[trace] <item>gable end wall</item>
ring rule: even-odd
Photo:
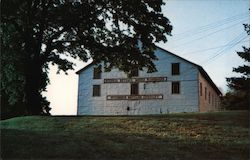
[[[163,99],[151,100],[106,100],[107,95],[130,95],[130,83],[104,83],[104,78],[127,78],[126,74],[114,68],[111,72],[102,72],[102,79],[93,79],[93,71],[94,65],[90,66],[79,73],[78,98],[77,115],[128,115],[159,114],[183,112],[199,112],[198,79],[198,74],[199,72],[197,66],[188,62],[163,50],[157,49],[156,54],[159,60],[154,62],[159,72],[149,73],[142,71],[139,72],[139,77],[167,77],[167,82],[157,82],[139,83],[139,94],[163,94]],[[180,63],[180,75],[172,76],[171,73],[171,63]],[[101,97],[92,97],[92,85],[101,85]],[[172,94],[172,82],[179,81],[181,88],[181,94]]]

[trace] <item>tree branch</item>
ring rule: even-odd
[[[44,31],[46,27],[48,22],[46,22],[46,18],[48,15],[48,8],[50,5],[52,1],[53,0],[49,0],[49,1],[46,6],[45,0],[43,0],[42,3],[42,18],[40,23],[40,27],[37,41],[37,50],[35,56],[37,58],[39,58],[41,48],[42,44]]]
[[[53,35],[51,36],[47,42],[46,47],[47,45],[46,50],[43,55],[42,58],[42,63],[43,63],[45,62],[47,57],[49,56],[50,52],[54,49],[52,44],[54,43],[52,41],[57,38],[63,33],[67,31],[69,29],[66,27],[61,30],[57,32]]]

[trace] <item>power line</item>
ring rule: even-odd
[[[223,48],[222,49],[218,51],[213,53],[214,54],[218,54],[216,53],[222,52],[228,49],[228,48],[231,49],[228,47],[232,47],[231,48],[240,43],[241,42],[245,42],[249,40],[244,41],[242,41],[248,37],[248,35],[241,39],[240,39],[243,35],[244,37],[245,32],[241,32],[239,35],[232,40],[230,41],[225,45],[222,45],[226,47],[227,48]],[[164,60],[169,58],[163,58],[160,60]],[[213,47],[216,48],[220,48],[222,47]],[[210,47],[209,49],[211,49]]]
[[[217,54],[213,56],[201,63],[202,65],[203,63],[203,65],[208,63],[220,55],[227,50],[232,48],[241,42],[249,36],[246,36],[243,38],[239,40],[239,38],[240,38],[246,33],[244,32],[243,32],[240,34],[232,40],[225,45],[223,45],[227,47],[225,48],[224,48],[212,54]],[[182,72],[182,74],[186,74],[191,71],[193,70],[190,70],[195,68],[196,67],[192,66],[188,68]],[[165,60],[170,58],[163,58],[160,60]]]
[[[186,35],[182,36],[177,36],[173,35],[173,39],[176,41],[181,41],[187,38],[194,37],[201,35],[204,33],[211,32],[213,32],[213,30],[221,28],[224,26],[228,26],[233,23],[226,23],[218,26],[214,26],[207,29],[206,30],[194,31],[191,33],[187,33]],[[243,19],[238,19],[235,21],[231,21],[233,22],[237,22],[233,24],[238,24],[246,22],[246,19],[247,21],[248,17],[243,17]]]
[[[181,35],[189,35],[194,33],[192,32],[203,32],[212,28],[214,28],[218,26],[221,26],[234,21],[240,20],[240,19],[248,17],[248,12],[244,12],[244,13],[233,16],[222,20],[216,21],[212,23],[202,26],[192,29],[185,31],[184,32],[175,34],[176,38],[177,37]]]
[[[201,50],[197,50],[189,52],[187,52],[181,55],[190,55],[191,54],[203,52],[215,49],[220,48],[227,46],[229,46],[227,43],[226,45],[222,45],[214,47],[202,49]],[[247,41],[240,41],[243,42],[249,42],[249,40],[245,40]]]
[[[242,21],[237,23],[241,23],[245,21],[246,21],[248,17],[242,17],[242,19],[237,19],[235,20],[230,22],[230,23],[226,23],[219,25],[208,28],[205,30],[196,30],[192,32],[186,34],[182,36],[183,35],[175,36],[177,35],[173,35],[173,37],[175,40],[176,41],[180,41],[188,37],[193,37],[197,35],[201,34],[210,30],[214,30],[213,29],[222,27],[226,25],[227,24],[229,24],[232,22]],[[243,21],[242,20],[243,18]]]
[[[205,61],[200,64],[204,64],[203,65],[208,63],[212,61],[210,60],[213,60],[220,55],[223,54],[224,51],[228,49],[230,49],[239,43],[246,38],[248,37],[246,35],[245,37],[236,42],[237,43],[231,44],[230,48],[227,48],[222,50],[217,54],[214,56],[210,58],[206,61]],[[197,67],[194,66],[192,66],[188,68],[182,72],[183,75],[189,73],[191,71],[193,71],[191,70]],[[228,43],[232,43],[230,42],[235,41],[236,38],[237,40],[239,36],[242,36],[242,34],[241,34],[235,38],[235,39],[231,41]]]
[[[191,40],[188,41],[171,47],[175,48],[181,46],[181,47],[194,42],[195,41],[202,39],[203,39],[210,36],[222,31],[226,31],[225,30],[233,27],[239,24],[239,22],[238,22],[234,24],[223,28],[207,34],[195,39]],[[245,21],[241,21],[240,23],[244,22]]]
[[[205,61],[201,63],[203,64],[207,64],[219,56],[225,53],[225,51],[232,48],[238,44],[243,40],[247,38],[249,36],[245,36],[245,37],[234,43],[229,44],[229,46],[215,53],[217,54],[211,57],[207,60]],[[237,36],[236,38],[238,38]]]

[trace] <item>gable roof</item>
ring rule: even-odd
[[[212,80],[204,69],[199,65],[194,63],[179,56],[169,51],[158,46],[157,47],[158,49],[163,50],[163,51],[168,53],[185,61],[188,63],[192,64],[197,67],[202,76],[205,78],[216,92],[217,94],[222,95],[221,91],[218,88]],[[81,69],[76,72],[76,74],[81,74],[79,73],[85,70],[91,66],[95,64],[92,61],[91,63]]]
[[[92,62],[91,63],[85,66],[81,69],[76,72],[76,74],[81,74],[79,73],[85,70],[91,66],[95,64]]]

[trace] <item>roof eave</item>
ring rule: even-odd
[[[79,73],[85,70],[90,67],[90,66],[94,64],[92,61],[91,63],[87,65],[81,69],[75,72],[77,74],[81,74]]]
[[[204,78],[209,82],[212,87],[213,89],[214,87],[214,91],[215,90],[217,94],[221,96],[223,94],[221,92],[216,85],[209,76],[204,69],[200,66],[198,67],[199,71]]]

